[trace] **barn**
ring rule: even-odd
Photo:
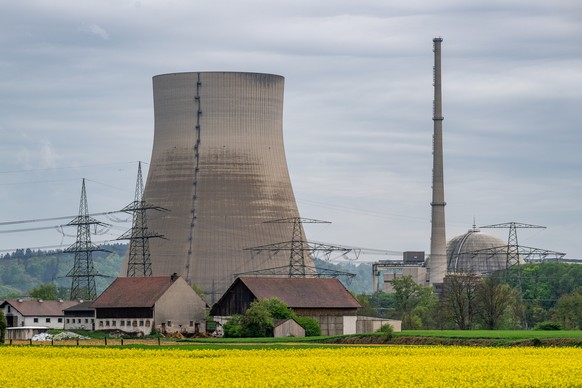
[[[297,315],[315,318],[319,322],[322,335],[329,335],[352,334],[356,333],[357,311],[361,306],[358,302],[339,280],[331,278],[293,278],[271,277],[238,277],[215,305],[211,309],[210,313],[217,322],[223,323],[231,316],[235,314],[244,314],[253,301],[276,297],[292,308]]]
[[[188,285],[184,279],[174,274],[169,276],[117,278],[90,306],[95,310],[96,330],[118,330],[122,332],[140,335],[147,335],[151,333],[153,328],[163,333],[176,332],[182,332],[193,333],[204,328],[206,304],[194,290]]]

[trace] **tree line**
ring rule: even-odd
[[[401,319],[403,329],[516,329],[520,328],[569,329],[582,329],[582,265],[549,262],[516,266],[507,271],[500,271],[489,276],[481,277],[474,274],[450,274],[446,276],[442,290],[438,296],[432,286],[426,287],[417,284],[409,277],[396,278],[393,282],[394,293],[379,292],[356,295],[362,306],[361,314]]]

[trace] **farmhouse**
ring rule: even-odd
[[[55,300],[34,300],[15,299],[11,300],[5,300],[0,306],[5,316],[8,327],[44,327],[54,329],[64,329],[64,315],[63,310],[81,303],[77,300],[73,301]]]
[[[253,300],[261,300],[276,297],[292,308],[297,315],[311,317],[319,322],[322,335],[356,334],[357,309],[361,306],[358,302],[341,283],[338,279],[326,278],[292,278],[270,277],[238,277],[212,309],[210,313],[217,322],[223,323],[231,316],[235,314],[244,314]]]
[[[95,330],[117,330],[138,335],[147,335],[151,333],[153,328],[161,332],[187,332],[192,333],[204,327],[205,312],[206,304],[187,283],[184,279],[175,274],[171,276],[118,278],[95,300],[91,306],[95,311]]]

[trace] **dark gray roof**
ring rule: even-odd
[[[72,312],[73,311],[91,311],[95,310],[91,307],[93,301],[85,301],[80,303],[79,303],[71,307],[64,309],[64,311]]]

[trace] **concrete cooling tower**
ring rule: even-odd
[[[289,256],[284,254],[270,255],[267,251],[252,258],[251,252],[243,249],[292,240],[292,223],[264,223],[272,220],[299,217],[285,158],[282,125],[284,78],[278,75],[234,72],[193,72],[159,75],[153,78],[155,125],[153,151],[143,197],[148,203],[168,209],[168,212],[148,212],[148,225],[150,229],[165,236],[165,240],[158,238],[149,240],[153,277],[176,273],[204,290],[208,304],[215,302],[234,280],[235,274],[289,265]],[[306,265],[314,266],[309,257]],[[122,274],[127,267],[127,259]]]

